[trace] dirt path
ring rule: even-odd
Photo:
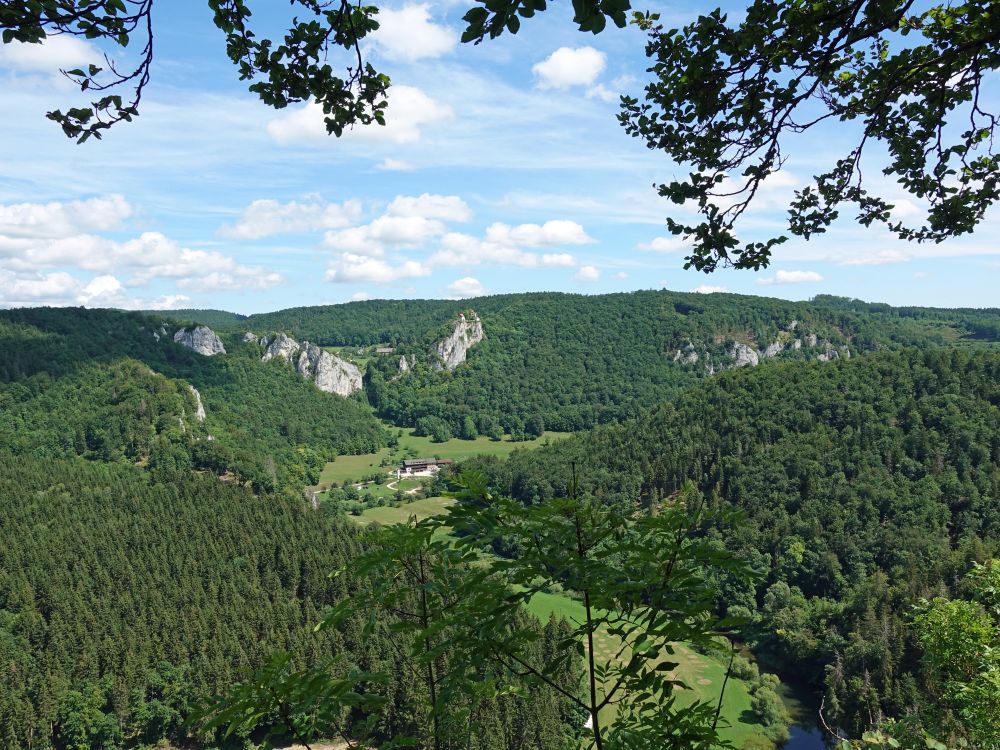
[[[310,750],[348,750],[348,748],[357,746],[350,746],[346,743],[342,741],[331,743],[327,742],[313,743],[309,745]],[[276,750],[306,750],[305,746],[298,744],[278,749]]]

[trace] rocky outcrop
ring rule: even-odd
[[[784,344],[778,340],[763,349],[760,353],[760,358],[770,358],[775,356],[784,350]]]
[[[760,359],[760,355],[758,351],[747,345],[742,343],[735,343],[729,355],[733,360],[733,367],[758,366]]]
[[[269,342],[265,344],[266,349],[261,361],[266,362],[276,358],[280,358],[290,363],[301,347],[298,343],[283,333],[279,333],[271,339],[266,336],[260,343]]]
[[[174,334],[173,341],[205,356],[210,356],[226,353],[225,347],[214,331],[206,326],[199,325],[191,329],[181,328]]]
[[[358,367],[312,344],[305,342],[295,367],[300,375],[314,382],[320,390],[330,393],[334,393],[345,397],[362,388],[362,373]]]
[[[246,343],[258,343],[259,339],[257,335],[252,332],[247,331],[243,336],[242,341]]]
[[[461,313],[450,334],[435,344],[434,350],[430,356],[430,366],[437,370],[453,370],[467,358],[468,350],[485,338],[482,322],[475,312],[470,312],[468,317]]]
[[[408,372],[410,368],[405,355],[401,355],[398,364],[398,368],[401,373]]]
[[[196,406],[195,417],[198,422],[204,422],[207,416],[199,391],[189,384],[189,388],[195,400]]]
[[[308,342],[299,343],[283,333],[260,339],[260,343],[265,344],[266,349],[262,357],[263,363],[278,358],[292,364],[301,376],[313,382],[321,391],[337,394],[346,397],[363,387],[363,375],[358,367]]]
[[[721,372],[727,369],[758,366],[763,360],[779,356],[784,352],[796,352],[806,348],[819,350],[815,355],[817,360],[827,362],[840,358],[850,358],[850,348],[846,345],[837,346],[829,341],[811,333],[798,338],[793,338],[793,332],[799,328],[799,322],[793,319],[784,330],[780,330],[776,340],[759,349],[747,343],[733,342],[720,361],[713,362],[713,356],[708,349],[697,350],[693,341],[686,341],[682,348],[674,350],[672,361],[684,365],[695,365],[701,362],[705,373],[711,375]],[[723,344],[726,338],[719,336],[714,339],[714,344]]]

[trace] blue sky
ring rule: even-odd
[[[899,304],[986,306],[1000,305],[1000,229],[995,211],[974,236],[933,246],[915,246],[844,221],[819,240],[790,242],[778,250],[771,267],[759,273],[725,270],[709,275],[683,270],[684,247],[666,232],[664,218],[673,207],[657,196],[652,184],[668,180],[678,168],[626,135],[616,121],[618,93],[639,94],[646,76],[641,32],[611,29],[595,36],[574,31],[569,4],[556,3],[514,35],[475,46],[458,44],[464,3],[395,3],[384,6],[383,29],[366,47],[366,56],[393,78],[387,127],[359,129],[339,139],[323,135],[321,117],[307,104],[274,112],[244,90],[204,2],[177,0],[155,6],[156,62],[139,119],[81,147],[66,139],[43,113],[75,103],[78,92],[56,72],[100,56],[98,48],[75,39],[55,39],[40,47],[0,46],[0,307],[42,304],[135,307],[215,307],[245,313],[379,297],[467,297],[481,294],[544,290],[595,293],[640,289],[717,290],[801,299],[825,292]],[[747,240],[781,230],[784,200],[812,174],[827,167],[850,134],[836,129],[793,142],[785,172],[772,180],[739,231]],[[276,28],[288,4],[257,2],[276,16],[258,19],[265,28]],[[714,5],[685,4],[684,13],[708,12]],[[663,9],[666,21],[681,24],[685,16]],[[917,210],[910,202],[900,201],[900,212]]]

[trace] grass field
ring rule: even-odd
[[[366,509],[360,516],[349,516],[359,523],[364,524],[375,522],[385,525],[397,523],[404,523],[413,515],[419,520],[442,513],[454,500],[450,498],[435,497],[417,500],[395,507],[385,506]]]
[[[700,654],[678,643],[673,654],[667,658],[680,664],[675,673],[691,690],[681,692],[682,700],[687,697],[690,703],[699,700],[716,703],[725,677],[726,665],[714,657]],[[759,728],[752,716],[750,698],[746,682],[730,678],[722,705],[720,725],[724,725],[720,732],[722,738],[731,741],[738,749],[748,739],[760,736]],[[563,617],[572,623],[581,623],[585,618],[584,603],[565,595],[551,594],[542,592],[533,596],[527,608],[544,623],[553,612],[557,617]],[[620,647],[619,639],[603,631],[599,631],[595,634],[594,649],[597,662],[612,660]],[[601,713],[601,720],[606,723],[614,720],[614,709],[610,707]]]
[[[531,441],[511,442],[508,435],[501,441],[493,441],[485,437],[480,437],[473,440],[452,439],[443,443],[433,443],[429,437],[414,436],[412,428],[403,428],[398,447],[392,449],[386,448],[376,453],[353,456],[339,456],[323,468],[318,487],[323,488],[346,481],[359,481],[364,477],[378,471],[387,471],[394,468],[403,458],[424,457],[446,458],[459,461],[478,455],[506,456],[516,449],[531,449],[565,437],[569,433],[548,432],[540,438]],[[386,458],[391,463],[386,467],[380,466]]]

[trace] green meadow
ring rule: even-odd
[[[452,439],[442,443],[435,443],[429,437],[415,436],[412,428],[390,428],[400,433],[399,444],[394,448],[385,448],[376,453],[351,456],[339,456],[323,468],[317,488],[324,488],[347,481],[356,482],[373,473],[394,469],[403,458],[427,458],[432,457],[460,461],[477,455],[489,455],[504,457],[519,449],[533,449],[566,437],[570,433],[547,432],[541,437],[530,441],[512,442],[507,434],[502,441],[493,441],[483,435],[473,440]]]

